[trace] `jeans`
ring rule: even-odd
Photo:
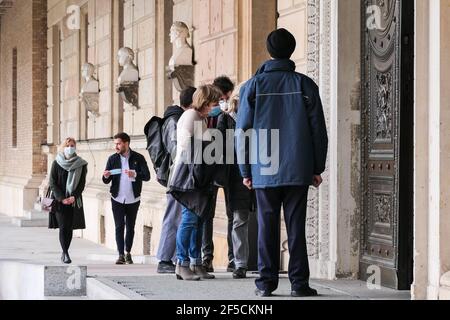
[[[171,261],[176,262],[176,243],[177,231],[179,227],[181,220],[182,205],[171,195],[167,193],[167,207],[163,218],[161,234],[157,255],[158,260],[167,262]]]
[[[178,229],[176,240],[177,262],[178,265],[186,267],[190,265],[202,265],[201,252],[203,222],[195,213],[184,207],[182,207],[182,214],[181,223]]]
[[[112,208],[115,224],[115,232],[117,248],[119,255],[124,255],[124,248],[129,254],[132,248],[135,231],[134,231],[136,219],[140,203],[140,202],[129,204],[122,204],[112,199]],[[126,231],[125,242],[124,239],[125,226],[126,227]]]

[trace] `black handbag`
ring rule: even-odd
[[[53,206],[55,201],[52,197],[52,192],[50,186],[48,189],[45,197],[41,198],[41,207],[42,211],[50,213],[51,211],[52,213]]]

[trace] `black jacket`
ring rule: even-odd
[[[254,210],[255,203],[254,198],[254,192],[245,187],[243,183],[243,179],[240,173],[238,164],[237,163],[237,157],[235,149],[233,149],[234,164],[227,164],[219,165],[215,177],[217,184],[224,187],[224,191],[227,199],[227,205],[231,211],[242,210]],[[227,149],[226,147],[227,143],[233,143],[233,141],[226,141],[226,130],[229,129],[235,130],[236,124],[235,120],[227,113],[223,112],[218,117],[217,129],[222,133],[224,144],[224,151],[223,149],[224,161],[227,157]],[[232,140],[235,136],[231,136]]]
[[[63,210],[67,207],[62,204],[62,200],[66,199],[66,185],[68,176],[68,172],[61,167],[59,165],[55,160],[52,165],[49,177],[49,186],[53,194],[52,198],[56,200],[53,205],[52,211],[49,216],[49,228],[55,229],[59,227],[55,214],[58,212],[64,214]],[[79,208],[75,205],[74,210],[73,230],[81,229],[85,229],[85,220],[83,207]],[[85,187],[87,170],[87,164],[82,169],[82,174],[78,186],[73,192],[73,196],[77,199],[82,199],[82,193]]]
[[[140,154],[130,149],[129,164],[129,170],[135,170],[137,175],[134,182],[132,182],[133,191],[135,198],[140,197],[142,189],[142,181],[150,181],[150,173],[145,158]],[[118,197],[120,182],[120,175],[112,175],[108,178],[102,177],[103,182],[108,185],[112,180],[112,184],[110,188],[110,192],[113,198]],[[116,153],[110,156],[107,162],[105,170],[121,169],[121,162],[120,155]]]
[[[214,198],[213,175],[216,165],[196,164],[192,160],[191,163],[175,162],[171,169],[170,174],[167,193],[171,194],[175,199],[185,207],[204,219],[208,218],[208,215],[212,214],[210,209],[213,204]],[[203,150],[209,142],[200,142],[203,146]],[[195,145],[194,141],[192,141],[191,146]],[[192,149],[192,155],[195,153]]]
[[[167,187],[167,182],[169,178],[170,169],[176,156],[177,138],[177,134],[176,130],[178,121],[184,111],[181,107],[177,106],[169,106],[165,112],[164,117],[164,122],[161,128],[162,138],[162,142],[165,149],[168,153],[156,173],[158,181]]]

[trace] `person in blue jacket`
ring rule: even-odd
[[[272,58],[262,65],[254,77],[247,82],[240,94],[241,99],[236,128],[236,148],[240,156],[240,171],[245,185],[256,190],[258,214],[258,261],[259,277],[255,282],[257,288],[255,294],[259,296],[270,296],[278,288],[280,257],[280,211],[283,204],[290,258],[288,274],[291,284],[291,295],[295,297],[316,296],[318,292],[309,286],[309,267],[305,231],[308,191],[311,184],[318,188],[322,182],[321,175],[324,171],[327,156],[328,140],[325,120],[318,87],[311,78],[295,71],[296,65],[290,58],[296,48],[296,41],[293,35],[285,29],[278,29],[269,34],[267,41],[267,50]],[[249,130],[255,134],[249,134]]]

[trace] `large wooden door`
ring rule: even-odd
[[[361,159],[362,187],[362,216],[360,270],[360,278],[365,280],[380,271],[381,285],[397,289],[409,289],[412,282],[412,272],[413,170],[413,128],[414,34],[414,2],[409,0],[365,0],[362,9],[362,124],[362,155]]]

